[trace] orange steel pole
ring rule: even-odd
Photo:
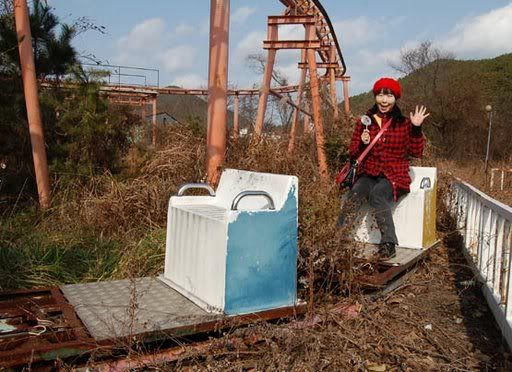
[[[233,139],[235,143],[238,141],[239,131],[239,95],[235,93],[234,100],[234,116],[233,135]]]
[[[321,110],[321,105],[316,64],[316,54],[314,49],[308,49],[307,53],[310,75],[310,83],[313,107],[313,115],[315,131],[315,134],[320,175],[323,182],[327,183],[328,179],[328,171],[324,145],[323,120]],[[307,26],[307,40],[314,40],[314,28],[311,26]]]
[[[349,92],[348,87],[348,82],[350,81],[350,77],[343,77],[342,81],[343,87],[344,102],[344,106],[345,114],[348,115],[350,114]]]
[[[293,153],[295,145],[295,139],[298,125],[299,113],[299,109],[295,108],[293,115],[288,148],[288,153],[291,154]],[[307,70],[305,68],[301,70],[301,75],[297,95],[297,99],[296,103],[297,107],[300,107],[301,103],[303,87],[305,81]],[[306,50],[303,49],[301,52],[301,61],[305,63],[306,57]]]
[[[208,97],[207,160],[207,170],[208,180],[210,184],[217,184],[219,177],[219,168],[224,161],[226,146],[227,112],[227,91],[228,69],[229,33],[229,24],[230,4],[230,0],[211,0],[210,13],[210,42],[209,65]]]
[[[330,87],[331,99],[333,106],[334,110],[333,115],[334,121],[336,122],[339,116],[339,115],[336,92],[336,87],[335,68],[329,68]],[[330,62],[333,63],[336,61],[336,50],[334,44],[332,47],[331,45],[330,56]]]
[[[304,115],[304,119],[303,124],[304,128],[304,135],[308,135],[310,132],[310,118],[308,115]],[[309,101],[306,97],[305,104],[305,109],[308,111],[310,111],[310,106]]]
[[[147,100],[143,99],[141,107],[141,119],[143,130],[143,139],[144,143],[148,143],[147,129],[146,126],[146,101]]]
[[[271,82],[271,80],[276,53],[276,49],[269,49],[268,52],[267,62],[265,66],[264,77],[259,97],[258,108],[254,132],[257,138],[261,135],[263,127],[267,104]],[[272,41],[276,41],[278,38],[278,29],[277,25],[269,25],[267,31],[268,35],[267,36],[268,40]]]
[[[157,124],[156,120],[157,108],[157,100],[156,95],[152,100],[152,145],[155,146],[156,146],[157,138]]]
[[[14,13],[20,60],[27,114],[37,186],[40,205],[42,209],[48,208],[50,204],[50,189],[43,128],[42,124],[38,93],[34,59],[32,47],[28,8],[26,0],[14,0]]]

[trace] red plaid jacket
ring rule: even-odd
[[[402,121],[394,121],[373,147],[359,166],[357,175],[365,174],[372,176],[384,175],[391,183],[393,187],[394,199],[397,200],[398,189],[409,192],[411,180],[409,174],[409,163],[408,156],[421,157],[423,152],[424,142],[421,127],[417,127],[413,125],[407,117]],[[361,135],[365,129],[360,119],[356,125],[352,138],[349,150],[349,154],[352,159],[356,159],[364,150],[366,146],[361,139]],[[368,115],[372,120],[372,124],[368,127],[372,140],[381,129],[369,111]],[[384,117],[383,122],[388,120]]]

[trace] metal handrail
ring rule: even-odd
[[[430,177],[423,177],[420,183],[420,189],[431,188],[431,181]]]
[[[268,200],[269,204],[269,209],[271,210],[275,210],[275,205],[273,200],[269,193],[268,193],[264,191],[253,190],[249,190],[247,191],[243,191],[238,194],[233,200],[231,207],[231,210],[237,210],[239,202],[245,197],[250,196],[262,196],[266,198]]]
[[[456,227],[460,231],[462,238],[462,248],[476,277],[482,284],[481,289],[504,336],[509,346],[512,347],[512,264],[511,260],[512,244],[512,208],[494,199],[467,183],[460,181],[453,184],[447,200],[452,215],[457,223]]]
[[[182,185],[178,191],[177,196],[183,196],[183,195],[187,190],[192,189],[206,189],[209,193],[209,195],[213,197],[217,195],[211,186],[205,183],[189,183],[187,184]]]

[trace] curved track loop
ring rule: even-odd
[[[334,45],[337,51],[336,62],[338,66],[335,71],[336,77],[341,77],[345,75],[346,71],[346,67],[338,40],[337,39],[334,29],[328,15],[321,3],[317,0],[278,0],[287,7],[285,14],[288,15],[313,15],[316,20],[316,32],[319,39],[321,41],[322,47],[330,47]],[[328,48],[324,50],[320,49],[316,51],[324,63],[329,61],[329,55]]]

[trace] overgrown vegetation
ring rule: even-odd
[[[109,105],[93,76],[76,66],[76,55],[69,43],[74,34],[73,27],[63,26],[60,35],[53,31],[60,23],[42,3],[35,1],[43,30],[55,39],[69,58],[57,57],[58,66],[49,62],[53,56],[46,40],[37,46],[41,56],[37,61],[39,77],[55,77],[59,82],[70,76],[78,88],[69,91],[58,86],[40,93],[53,189],[53,204],[46,212],[39,211],[36,204],[22,199],[29,194],[26,180],[32,180],[32,162],[19,72],[14,57],[12,41],[2,33],[0,47],[9,53],[0,54],[0,132],[0,162],[7,165],[0,177],[0,290],[25,288],[119,278],[156,275],[163,270],[166,220],[168,198],[182,183],[205,180],[205,119],[197,110],[199,101],[206,107],[204,100],[190,98],[179,125],[159,128],[159,139],[156,148],[136,141],[140,120],[132,111]],[[370,364],[361,356],[374,357],[379,354],[397,365],[420,369],[441,363],[462,369],[465,359],[454,357],[472,345],[468,338],[460,338],[448,356],[442,354],[450,344],[450,337],[439,347],[421,327],[421,335],[406,333],[410,339],[403,341],[401,330],[383,326],[384,310],[376,304],[365,304],[367,312],[360,315],[368,327],[350,323],[350,329],[341,315],[331,311],[345,294],[354,302],[362,301],[354,282],[353,248],[344,244],[344,232],[336,231],[335,224],[340,202],[338,189],[321,185],[317,169],[315,143],[309,134],[301,134],[294,155],[287,156],[287,131],[279,130],[280,136],[264,138],[258,143],[251,143],[248,137],[239,138],[238,143],[229,143],[225,167],[294,175],[299,177],[299,272],[300,297],[309,301],[310,319],[291,328],[264,324],[252,331],[240,331],[239,335],[265,335],[258,353],[264,350],[265,356],[252,365],[262,369],[283,369],[290,364],[300,368],[366,368]],[[512,104],[512,54],[486,61],[457,61],[435,58],[427,63],[411,59],[414,71],[402,81],[405,93],[402,103],[405,113],[416,103],[425,103],[433,113],[425,130],[429,139],[426,158],[419,164],[436,166],[445,173],[455,166],[462,174],[471,170],[482,183],[486,181],[474,166],[483,153],[487,129],[482,107],[489,102],[496,108],[493,158],[505,161],[510,157],[512,146],[507,140],[505,109]],[[325,103],[326,146],[331,172],[335,171],[343,159],[352,128],[347,118],[334,123],[331,109]],[[422,306],[437,299],[428,295],[427,285],[419,284],[411,290],[410,307],[400,308],[392,316],[398,322],[429,315]],[[444,281],[453,279],[441,267],[447,267],[449,259],[445,251],[442,256],[434,256],[433,269],[426,263],[422,282],[434,282],[450,301],[456,301],[455,292],[443,286]],[[357,114],[371,106],[371,96],[363,95],[351,101]],[[330,359],[321,358],[332,345],[355,354],[353,359],[345,360],[331,350]],[[414,346],[421,340],[428,340],[441,349],[426,353]],[[1,27],[12,28],[10,16],[6,12],[0,16]],[[411,362],[406,359],[412,352],[425,358]],[[254,114],[254,106],[246,103],[248,119]],[[289,122],[289,111],[282,110],[281,121]],[[166,102],[176,108],[181,103],[166,97]],[[466,164],[462,166],[454,161],[465,158]],[[471,362],[476,367],[479,356],[474,356]],[[223,363],[214,363],[221,370]],[[363,341],[361,346],[354,336]]]
[[[72,25],[61,24],[48,5],[40,1],[34,1],[30,18],[37,79],[52,83],[53,87],[39,90],[47,154],[50,170],[54,175],[61,174],[87,176],[107,171],[115,173],[120,170],[122,157],[126,154],[129,144],[133,142],[132,129],[141,122],[131,111],[109,105],[107,99],[101,95],[97,81],[101,77],[96,73],[87,73],[78,64],[77,53],[71,45],[72,39],[79,33],[89,30],[102,31],[100,27],[94,25],[85,18],[81,18]],[[0,159],[6,167],[2,172],[2,192],[14,196],[21,193],[25,196],[34,191],[32,157],[19,65],[17,41],[11,7],[5,2],[0,18],[0,104]],[[77,89],[70,90],[62,88],[58,83],[68,80],[77,85]]]

